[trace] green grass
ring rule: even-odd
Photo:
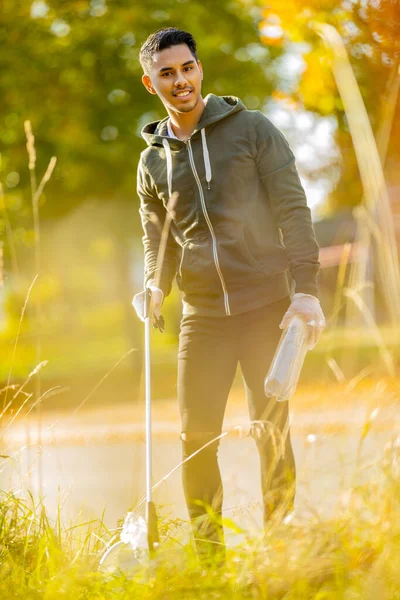
[[[191,546],[183,547],[174,542],[177,522],[162,521],[161,549],[157,559],[140,577],[130,580],[123,575],[107,578],[96,569],[105,542],[111,538],[101,519],[78,526],[62,527],[62,513],[53,521],[48,518],[43,503],[35,504],[32,496],[25,499],[3,492],[0,497],[0,598],[96,600],[114,599],[205,599],[240,598],[334,600],[338,599],[393,600],[400,598],[400,452],[395,442],[386,451],[378,480],[353,488],[340,512],[332,520],[282,525],[272,522],[263,540],[245,536],[245,543],[229,550],[226,565],[222,570],[212,565],[206,569],[198,564]],[[226,521],[225,527],[235,527],[230,521]]]

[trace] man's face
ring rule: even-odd
[[[203,77],[203,71],[200,61],[196,61],[186,44],[179,44],[163,50],[155,54],[153,58],[153,64],[150,75],[143,75],[142,80],[143,83],[150,93],[158,95],[166,108],[179,113],[184,113],[189,112],[195,108],[201,98],[201,85]]]

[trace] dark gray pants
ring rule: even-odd
[[[183,458],[187,457],[221,433],[227,398],[239,363],[242,371],[251,421],[251,430],[259,449],[262,484],[265,523],[279,507],[283,516],[293,509],[295,486],[295,465],[288,424],[288,403],[266,398],[263,387],[264,380],[281,334],[279,324],[291,301],[287,297],[279,301],[237,316],[219,318],[195,316],[183,316],[181,324],[178,359],[178,394],[182,423]],[[217,455],[219,442],[214,442],[185,464],[182,471],[183,488],[199,551],[206,546],[223,548],[223,530],[218,517],[222,511],[223,493]]]

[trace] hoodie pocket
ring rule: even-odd
[[[260,247],[257,248],[258,252],[256,253],[263,258],[256,258],[246,239],[245,230],[243,226],[238,227],[238,238],[240,247],[243,255],[249,264],[264,275],[273,275],[285,271],[288,266],[288,259],[286,249],[277,243],[275,244],[271,243],[266,248]]]
[[[180,264],[178,271],[177,278],[178,287],[184,292],[188,294],[209,294],[217,285],[220,289],[220,284],[215,266],[211,241],[208,237],[203,240],[196,240],[196,242],[187,242],[183,245]]]

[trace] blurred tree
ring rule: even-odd
[[[339,123],[336,139],[342,155],[342,175],[335,191],[332,195],[330,205],[332,210],[345,206],[353,206],[361,200],[362,190],[355,156],[341,101],[331,71],[329,53],[312,26],[317,22],[324,22],[335,26],[345,42],[360,89],[376,136],[383,160],[387,157],[388,184],[400,185],[398,169],[393,169],[393,164],[397,164],[400,157],[400,147],[397,136],[392,135],[389,148],[387,148],[390,131],[397,131],[400,125],[400,110],[393,111],[398,104],[400,41],[400,2],[396,0],[307,0],[285,0],[284,4],[276,0],[270,0],[267,7],[262,10],[263,19],[259,24],[261,40],[269,47],[280,46],[283,50],[291,43],[300,44],[304,59],[304,70],[296,88],[290,94],[292,99],[303,104],[308,109],[322,115],[334,115]]]
[[[15,190],[25,188],[27,177],[23,120],[29,117],[41,149],[38,165],[44,167],[52,154],[58,157],[57,170],[45,194],[58,200],[42,205],[42,217],[61,216],[87,197],[103,197],[109,202],[121,197],[131,203],[135,193],[135,177],[138,154],[145,147],[140,135],[141,126],[147,121],[164,116],[164,110],[157,98],[151,97],[141,84],[141,69],[137,59],[140,46],[150,32],[160,27],[173,24],[190,30],[198,41],[199,55],[205,67],[205,92],[240,95],[252,107],[259,107],[275,87],[268,75],[268,61],[281,53],[280,49],[267,49],[259,42],[255,19],[240,2],[223,2],[216,4],[210,0],[193,2],[156,0],[134,4],[127,0],[121,0],[106,4],[106,0],[54,0],[20,3],[13,0],[3,0],[0,9],[0,93],[1,101],[0,146],[6,162],[4,166],[10,187]],[[218,27],[209,29],[212,23],[218,23]],[[14,178],[8,175],[11,170],[15,173]]]
[[[40,201],[40,217],[42,221],[63,218],[88,199],[107,204],[109,233],[114,243],[114,271],[119,274],[119,294],[124,300],[127,328],[136,339],[138,326],[132,317],[130,281],[133,241],[139,250],[140,224],[137,212],[136,185],[136,168],[140,151],[146,147],[139,131],[145,123],[166,116],[161,103],[144,89],[141,82],[141,68],[138,62],[139,48],[150,33],[163,26],[174,25],[192,32],[198,43],[198,53],[205,70],[204,93],[231,94],[240,96],[249,108],[261,108],[277,84],[270,66],[283,51],[279,47],[267,49],[259,40],[257,25],[261,15],[239,0],[226,0],[216,3],[212,0],[150,0],[136,4],[129,0],[36,0],[29,2],[1,0],[0,11],[0,152],[3,158],[1,178],[5,188],[6,219],[0,214],[0,235],[6,232],[6,221],[11,223],[18,254],[33,245],[31,205],[23,123],[26,118],[31,121],[38,147],[37,170],[39,178],[52,155],[57,157],[57,167]],[[32,272],[32,251],[23,254],[23,270]]]

